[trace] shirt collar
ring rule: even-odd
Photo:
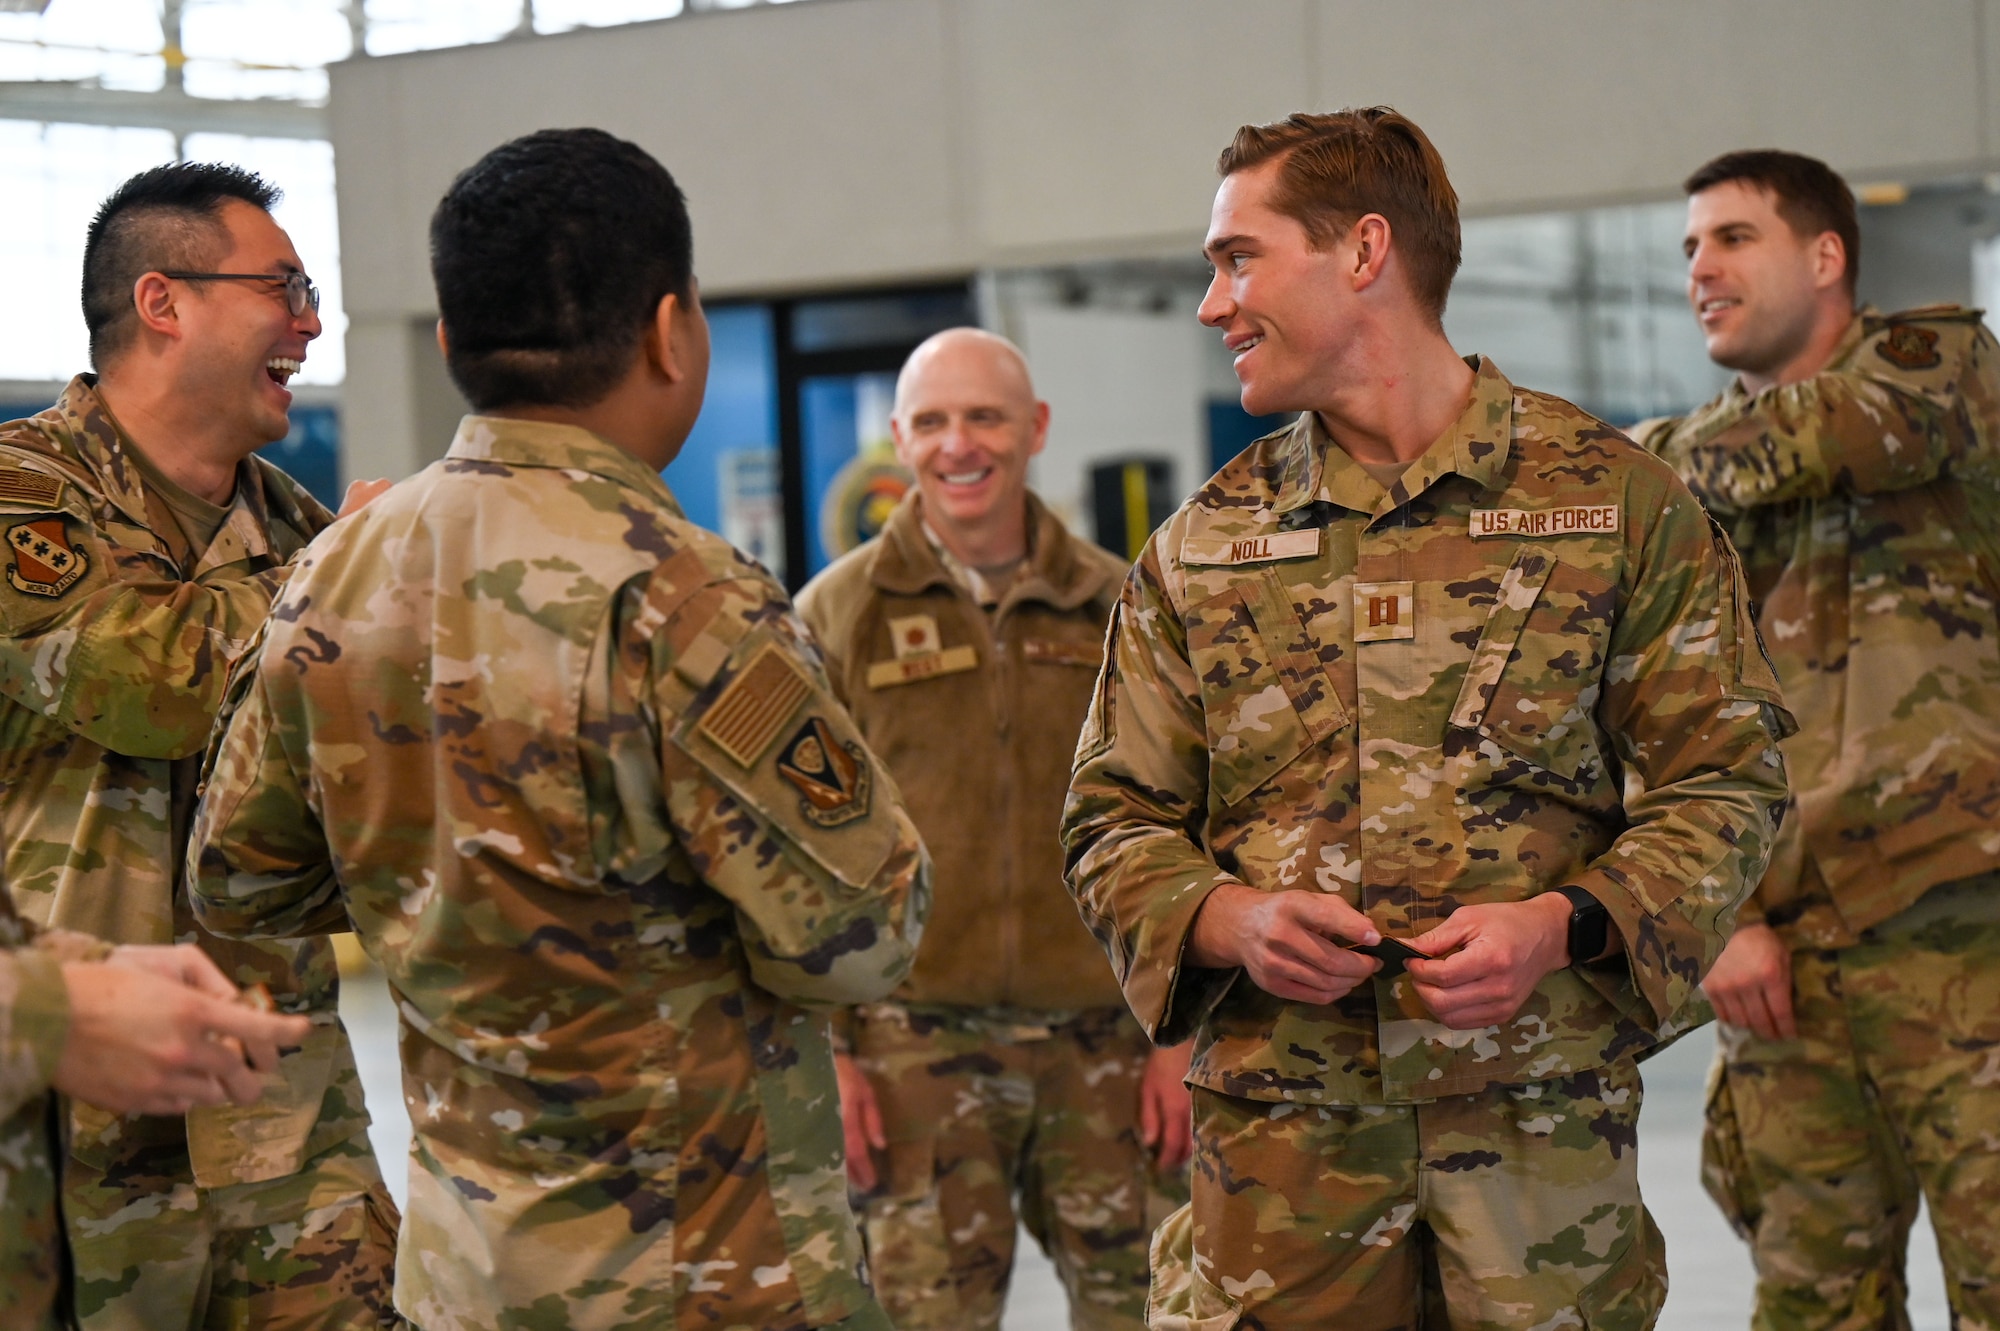
[[[1486,490],[1501,481],[1511,448],[1514,388],[1488,357],[1467,357],[1476,373],[1468,403],[1453,423],[1418,457],[1387,492],[1329,436],[1315,412],[1304,413],[1294,425],[1273,510],[1281,515],[1317,500],[1355,511],[1380,515],[1403,505],[1446,475],[1457,474]]]
[[[508,465],[582,471],[640,491],[669,506],[676,516],[685,516],[661,475],[615,444],[579,426],[473,414],[463,418],[446,456],[447,460],[489,461]]]

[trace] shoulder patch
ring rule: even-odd
[[[865,816],[869,809],[871,780],[868,757],[858,744],[841,745],[826,722],[814,714],[793,735],[775,760],[779,775],[800,793],[800,811],[812,822],[823,827],[837,827]]]
[[[59,502],[63,483],[55,477],[18,467],[0,467],[0,501],[52,508]]]
[[[707,711],[696,728],[740,766],[747,769],[753,767],[806,696],[812,691],[809,683],[775,644],[767,644],[721,693]]]
[[[1876,346],[1877,354],[1890,363],[1906,370],[1920,370],[1934,368],[1942,362],[1938,348],[1939,336],[1935,330],[1907,323],[1896,323],[1887,329]]]
[[[6,540],[14,558],[7,568],[7,580],[20,592],[52,598],[63,596],[83,575],[89,567],[87,557],[69,544],[64,518],[50,516],[14,526],[7,531]]]

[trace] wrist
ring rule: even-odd
[[[1570,901],[1559,892],[1551,891],[1536,895],[1528,904],[1540,906],[1544,941],[1553,960],[1552,971],[1570,965],[1575,959],[1569,955],[1570,920],[1574,910]]]
[[[1258,895],[1242,884],[1225,881],[1212,889],[1201,904],[1190,926],[1186,946],[1186,959],[1191,965],[1211,969],[1229,969],[1243,964],[1239,945],[1246,898]]]

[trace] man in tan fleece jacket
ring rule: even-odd
[[[1190,1130],[1186,1048],[1154,1051],[1123,1003],[1116,980],[1064,889],[1058,827],[1075,744],[1101,660],[1103,631],[1123,578],[1123,562],[1069,532],[1027,488],[1028,460],[1043,447],[1048,420],[1019,352],[1002,337],[956,328],[926,341],[901,370],[892,425],[899,457],[917,481],[880,536],[839,560],[804,588],[797,605],[824,649],[833,686],[899,784],[936,864],[934,909],[911,976],[888,1002],[856,1009],[845,1026],[852,1052],[838,1058],[849,1163],[878,1290],[900,1331],[999,1327],[1019,1215],[1058,1267],[1078,1331],[1143,1326],[1149,1234],[1184,1195]]]

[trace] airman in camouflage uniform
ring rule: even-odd
[[[1708,1188],[1752,1247],[1759,1277],[1756,1325],[1770,1329],[1905,1326],[1903,1253],[1921,1194],[1929,1203],[1956,1321],[2000,1326],[2000,925],[2000,436],[2000,349],[1975,312],[1944,306],[1887,315],[1852,306],[1853,204],[1844,184],[1821,163],[1779,152],[1724,157],[1690,179],[1690,290],[1716,359],[1743,373],[1714,403],[1644,435],[1735,537],[1779,676],[1803,726],[1785,745],[1797,810],[1708,987],[1723,1022],[1703,1158]]]
[[[305,1038],[306,1019],[264,1013],[238,1004],[236,992],[204,954],[191,946],[120,948],[72,931],[39,930],[16,914],[7,893],[0,890],[0,1325],[34,1331],[72,1325],[74,1291],[57,1201],[62,1144],[52,1088],[121,1112],[179,1114],[192,1104],[253,1103],[263,1091],[263,1071],[277,1067],[279,1045]]]
[[[58,1143],[48,1092],[68,1036],[68,996],[61,966],[66,955],[97,958],[109,952],[109,946],[73,933],[39,933],[16,914],[4,890],[0,890],[0,1322],[29,1331],[55,1331],[61,1297],[62,1243],[56,1200]]]
[[[1635,1151],[1641,1088],[1634,1060],[1699,1019],[1698,984],[1768,853],[1785,784],[1774,735],[1787,724],[1728,549],[1672,472],[1569,403],[1511,385],[1489,360],[1455,358],[1436,320],[1456,261],[1456,208],[1434,149],[1402,116],[1378,107],[1243,129],[1226,155],[1207,251],[1218,272],[1201,312],[1234,352],[1248,410],[1315,407],[1226,466],[1154,534],[1125,587],[1064,813],[1072,886],[1141,1021],[1157,1041],[1196,1036],[1194,1200],[1156,1235],[1151,1327],[1398,1328],[1434,1315],[1464,1327],[1650,1327],[1665,1292],[1661,1241],[1638,1196]],[[1328,188],[1326,163],[1347,201],[1321,244],[1284,202]],[[1409,949],[1395,968],[1347,950],[1393,940]]]
[[[1051,1257],[1069,1295],[1072,1326],[1085,1329],[1142,1327],[1150,1233],[1185,1197],[1187,1048],[1153,1051],[1065,892],[1057,828],[1069,768],[1125,562],[1075,536],[1027,490],[1027,467],[1044,442],[1048,405],[1037,401],[1019,351],[979,329],[953,329],[926,341],[902,368],[892,428],[915,483],[878,538],[837,561],[802,590],[799,610],[826,655],[835,691],[899,780],[937,868],[936,906],[913,972],[889,1002],[860,1008],[847,1026],[854,1057],[842,1060],[843,1114],[875,1284],[899,1331],[977,1331],[1000,1326],[1020,1219]],[[874,1141],[862,1130],[880,1114]]]
[[[560,400],[573,372],[586,407],[525,407],[558,419],[469,415],[443,459],[323,536],[281,595],[251,666],[236,682],[197,818],[198,912],[225,934],[292,937],[352,922],[395,993],[415,1143],[396,1304],[422,1328],[885,1328],[846,1195],[828,1020],[804,1005],[847,1005],[884,997],[909,970],[928,896],[928,863],[890,775],[860,740],[782,590],[756,563],[686,520],[657,473],[684,439],[701,399],[708,333],[693,292],[680,192],[652,158],[600,131],[550,131],[502,146],[458,178],[433,219],[433,255],[453,374],[475,405]],[[523,371],[507,350],[480,355],[502,335],[538,348]],[[610,362],[585,355],[606,329],[629,329]],[[592,271],[617,279],[578,292]],[[543,310],[577,322],[534,325]]]
[[[296,482],[248,452],[283,433],[288,400],[271,346],[298,359],[320,326],[311,308],[289,311],[286,289],[168,279],[159,269],[252,267],[278,287],[298,259],[267,210],[276,192],[235,169],[184,163],[136,176],[106,203],[86,254],[86,312],[102,377],[79,375],[48,412],[0,426],[0,538],[8,545],[0,598],[0,827],[9,887],[23,916],[127,945],[197,941],[235,984],[265,984],[283,1010],[311,1016],[312,1034],[284,1060],[256,1105],[196,1109],[181,1117],[131,1117],[78,1102],[71,1105],[64,1205],[77,1272],[76,1313],[85,1328],[229,1325],[284,1315],[345,1326],[392,1324],[387,1295],[397,1219],[373,1157],[354,1059],[336,1013],[337,977],[329,943],[227,944],[198,929],[179,880],[200,761],[231,662],[257,630],[294,557],[333,516]],[[195,495],[167,474],[197,447],[166,423],[194,419],[213,430],[223,500]],[[144,447],[116,415],[110,399],[120,393],[147,423]],[[174,379],[180,357],[201,361],[190,381]],[[107,283],[123,293],[123,304],[97,305]],[[233,357],[228,388],[215,386],[222,357]],[[210,385],[200,402],[187,401],[188,381]],[[246,394],[257,414],[240,424]]]

